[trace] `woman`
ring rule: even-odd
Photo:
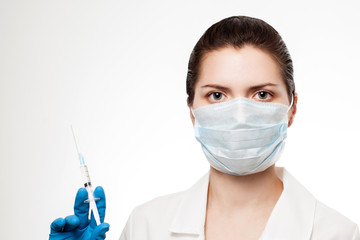
[[[241,16],[224,19],[210,27],[198,41],[190,57],[187,79],[188,104],[196,138],[200,143],[207,159],[211,165],[209,173],[204,176],[189,190],[157,198],[134,209],[120,238],[122,240],[204,239],[208,240],[241,239],[322,239],[360,239],[358,227],[351,221],[318,201],[284,169],[275,167],[275,163],[279,158],[283,149],[287,129],[292,123],[296,114],[297,96],[294,83],[292,61],[285,44],[276,30],[262,20]],[[73,232],[80,228],[93,237],[104,235],[108,226],[103,223],[95,228],[94,224],[87,225],[87,219],[77,220],[75,215],[74,220],[60,220],[52,226],[53,236],[61,236],[59,229],[69,232]],[[98,196],[103,194],[102,188],[97,188]],[[87,196],[83,193],[83,199],[75,201],[81,203]],[[104,195],[99,204],[104,204]],[[102,219],[105,214],[101,210]]]

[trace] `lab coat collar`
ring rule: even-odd
[[[173,221],[169,228],[170,232],[187,234],[191,234],[200,235],[204,233],[204,227],[205,221],[207,200],[207,196],[209,180],[209,172],[207,172],[198,182],[194,184],[192,188],[184,192],[183,198],[176,213]]]
[[[277,174],[283,183],[284,189],[270,216],[262,236],[260,240],[285,239],[310,239],[313,225],[316,205],[316,200],[313,195],[309,192],[284,168],[276,168]]]
[[[278,177],[282,180],[284,187],[283,191],[271,214],[261,238],[261,240],[284,239],[309,239],[311,235],[315,211],[316,199],[293,177],[283,168],[276,168]],[[169,230],[174,233],[180,234],[199,235],[203,235],[206,214],[207,196],[209,180],[209,171],[191,188],[184,192],[183,198],[178,208]]]

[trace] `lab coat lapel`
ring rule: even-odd
[[[174,218],[169,230],[174,233],[181,234],[195,235],[196,236],[204,234],[204,226],[206,213],[207,197],[209,177],[209,172],[207,172],[193,187],[188,190],[184,192],[183,198],[180,205],[177,210]]]
[[[261,240],[286,240],[290,239],[295,240],[300,239],[298,240],[310,239],[313,225],[316,203],[316,199],[294,178],[283,168],[277,168],[278,176],[283,181],[284,189],[282,194],[274,208],[261,238]]]

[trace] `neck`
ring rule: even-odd
[[[282,182],[277,176],[274,165],[265,171],[245,176],[236,176],[220,172],[211,167],[209,179],[208,204],[208,208],[216,207],[224,211],[229,210],[246,208],[254,206],[257,207],[267,205],[275,205],[282,192],[283,188]]]

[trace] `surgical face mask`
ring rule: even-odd
[[[212,167],[224,173],[235,175],[246,175],[264,171],[276,162],[279,158],[284,148],[284,141],[287,135],[288,119],[288,112],[292,105],[293,100],[289,107],[282,104],[266,102],[260,102],[241,97],[224,102],[207,105],[193,110],[193,114],[195,118],[195,124],[194,128],[195,136]]]

